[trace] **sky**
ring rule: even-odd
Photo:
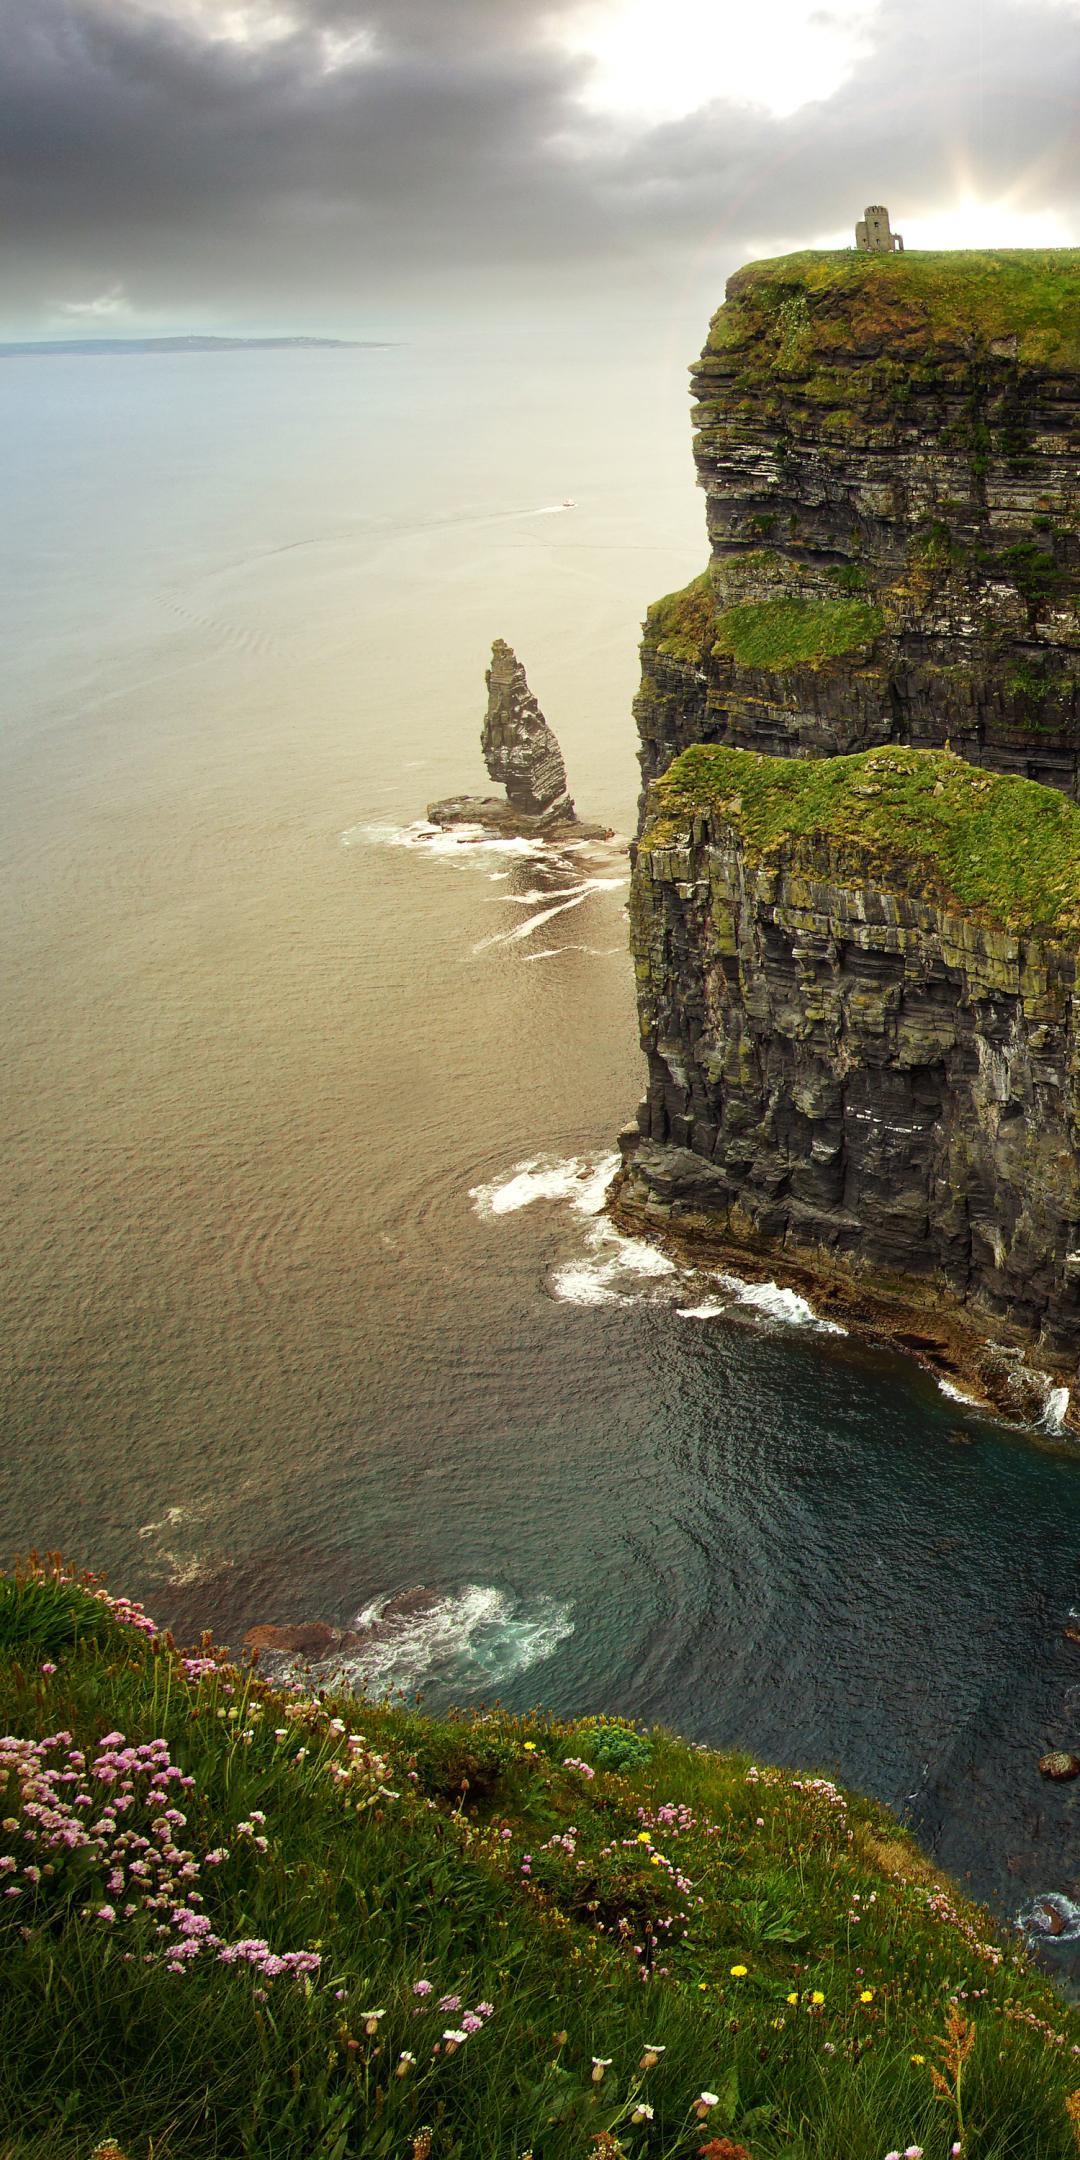
[[[909,246],[1066,245],[1080,242],[1080,0],[557,0],[0,0],[0,337],[131,336],[186,330],[390,337],[441,324],[610,322],[625,330],[660,319],[701,323],[740,262],[796,247],[847,245],[866,202],[885,201]]]

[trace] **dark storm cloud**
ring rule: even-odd
[[[983,195],[997,196],[1031,175],[1031,207],[1056,206],[1068,219],[1080,208],[1072,88],[1080,78],[1080,18],[1073,0],[959,0],[946,10],[930,0],[882,0],[869,53],[837,94],[782,121],[721,99],[681,122],[652,128],[588,114],[580,103],[589,66],[560,52],[547,32],[578,0],[214,0],[87,0],[0,0],[0,245],[5,319],[55,318],[65,303],[116,308],[120,291],[146,313],[249,315],[260,307],[350,321],[431,292],[444,305],[453,287],[508,267],[554,289],[574,277],[647,287],[654,278],[678,278],[707,245],[737,262],[748,245],[846,227],[868,192],[891,199],[908,217],[953,197],[961,168]],[[234,9],[256,17],[288,16],[289,34],[253,45],[215,35]],[[371,51],[349,57],[347,40],[367,34]]]

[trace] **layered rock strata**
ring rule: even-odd
[[[1080,926],[1080,810],[1061,795],[1018,779],[991,778],[949,754],[895,748],[816,763],[772,759],[721,747],[688,750],[653,787],[634,872],[630,916],[649,1089],[625,1146],[620,1211],[650,1229],[695,1228],[751,1255],[786,1256],[825,1278],[906,1298],[918,1308],[964,1311],[983,1334],[1036,1345],[1040,1364],[1070,1382],[1080,1354],[1080,1016],[1075,997]]]
[[[794,756],[842,754],[893,741],[951,748],[975,764],[1080,792],[1080,250],[898,255],[804,254],[749,266],[731,279],[693,378],[696,469],[707,496],[711,561],[704,576],[648,611],[636,712],[646,784],[691,742],[713,741]]]
[[[494,833],[540,837],[611,838],[610,830],[578,820],[569,792],[564,762],[556,735],[548,724],[528,684],[524,667],[504,639],[494,640],[491,665],[484,675],[488,698],[481,739],[482,753],[491,779],[505,786],[506,798],[456,797],[429,806],[428,819],[441,826],[473,822]]]

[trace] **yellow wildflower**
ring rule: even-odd
[[[910,2056],[910,2060],[913,2065],[921,2065],[925,2064],[926,2059],[924,2055],[920,2053],[914,2053]]]
[[[536,1752],[536,1742],[526,1740],[523,1744],[525,1752]]]
[[[861,2003],[866,2004],[870,2003],[874,1998],[874,1989],[868,1988],[861,1991],[859,1999]]]
[[[815,2006],[823,2006],[825,1999],[823,1992],[817,1990],[812,1992],[811,1997],[811,2003]]]
[[[799,2000],[799,1996],[797,1992],[793,1991],[786,1998],[789,2005],[797,2006]]]
[[[748,1969],[745,1964],[737,1963],[730,1968],[730,1975],[737,1978],[746,1977]]]

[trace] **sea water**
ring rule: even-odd
[[[692,485],[681,353],[569,350],[541,333],[499,345],[4,362],[2,367],[4,672],[0,786],[4,971],[2,1520],[5,1546],[63,1546],[182,1631],[323,1618],[348,1626],[402,1608],[355,1679],[453,1698],[658,1717],[693,1738],[836,1773],[893,1803],[943,1861],[1010,1912],[1076,1888],[1072,1790],[1039,1781],[1038,1754],[1075,1741],[1080,1651],[1062,1632],[1078,1593],[1080,1460],[1056,1431],[1008,1432],[902,1359],[828,1327],[790,1290],[682,1272],[651,1245],[615,1234],[601,1211],[617,1133],[641,1087],[624,906],[637,779],[631,718],[638,626],[648,600],[695,575],[705,557],[703,506]],[[493,636],[512,641],[562,742],[580,811],[622,835],[607,847],[556,850],[437,832],[423,815],[429,799],[486,784],[477,748]]]

